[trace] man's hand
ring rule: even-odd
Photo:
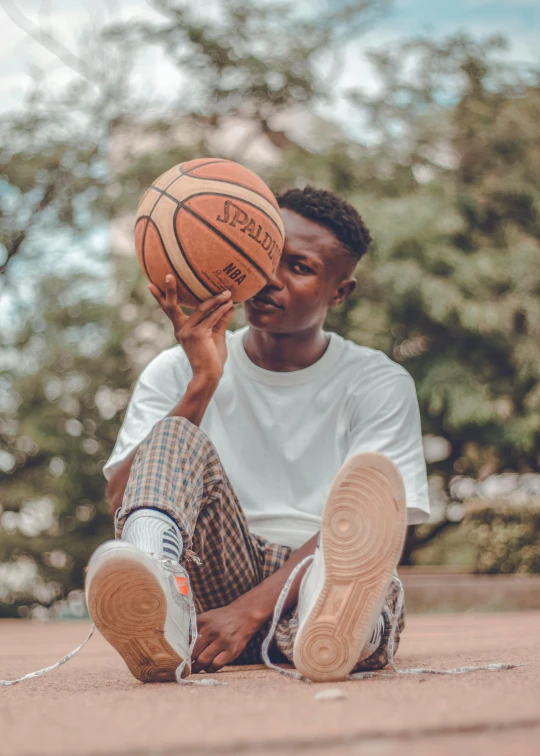
[[[206,671],[215,672],[238,657],[245,648],[250,640],[272,617],[277,600],[286,582],[296,566],[308,556],[314,553],[319,538],[318,534],[307,541],[301,548],[294,552],[284,564],[270,576],[238,598],[228,606],[202,613],[197,619],[199,634],[193,653],[193,672]],[[305,573],[305,569],[300,572],[290,588],[287,599],[284,604],[284,611],[291,609],[297,604],[299,587]]]
[[[260,629],[260,624],[255,621],[249,612],[244,609],[240,603],[234,603],[230,605],[202,613],[197,619],[199,636],[194,648],[192,669],[194,673],[204,670],[208,672],[215,672],[238,657],[242,652],[251,638]]]
[[[201,378],[207,381],[219,381],[227,357],[226,340],[226,331],[234,314],[234,306],[231,300],[231,292],[227,290],[197,305],[189,316],[183,310],[178,301],[176,279],[171,275],[167,275],[165,285],[167,289],[164,296],[154,284],[149,284],[149,289],[172,323],[177,341],[182,345],[191,365],[194,378]]]

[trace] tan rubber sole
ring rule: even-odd
[[[94,572],[88,593],[88,608],[95,625],[108,642],[115,648],[125,661],[131,673],[141,682],[159,682],[174,681],[176,669],[183,660],[167,641],[164,634],[167,610],[167,600],[160,583],[151,572],[129,557],[115,556],[106,561]],[[191,671],[186,667],[185,675]]]
[[[356,664],[382,609],[385,597],[402,550],[406,526],[405,492],[400,474],[396,466],[382,454],[366,453],[356,455],[347,461],[335,478],[324,509],[321,530],[321,539],[325,568],[325,580],[314,607],[298,632],[294,647],[294,665],[306,677],[315,681],[343,680]]]

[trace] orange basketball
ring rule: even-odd
[[[183,305],[193,306],[226,289],[231,289],[233,302],[242,302],[252,297],[265,286],[271,274],[277,267],[283,248],[284,228],[278,205],[272,193],[263,181],[251,171],[230,160],[204,158],[179,164],[160,176],[145,193],[138,207],[135,225],[135,246],[140,265],[148,279],[163,292],[166,274],[174,273],[178,281],[179,299]]]

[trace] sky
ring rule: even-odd
[[[352,127],[354,116],[341,92],[358,86],[367,91],[376,89],[377,84],[365,56],[366,50],[384,46],[395,40],[420,35],[439,38],[462,30],[479,37],[495,34],[504,34],[510,45],[508,55],[516,61],[540,63],[537,40],[540,27],[540,0],[418,0],[394,0],[391,10],[366,33],[349,44],[345,51],[343,68],[334,88],[335,102],[320,106],[321,114],[336,118],[345,128]],[[105,22],[157,16],[150,6],[151,0],[0,0],[0,113],[19,110],[29,89],[31,69],[45,70],[52,81],[60,84],[73,75],[71,71],[40,44],[19,28],[9,16],[20,12],[39,28],[48,29],[69,49],[76,51],[79,37],[89,24],[99,27]],[[180,74],[155,50],[142,60],[139,68],[140,84],[148,91],[165,93],[176,90],[175,80]],[[214,13],[222,0],[190,0],[199,15]],[[337,0],[295,0],[309,3],[309,9],[315,8],[317,3],[326,7]],[[73,257],[84,259],[84,251],[73,249]],[[0,290],[0,306],[4,298]]]
[[[524,62],[539,61],[537,38],[540,30],[540,0],[417,0],[395,0],[390,12],[379,21],[373,29],[349,45],[345,59],[346,63],[336,88],[346,88],[358,83],[359,78],[369,89],[371,73],[364,56],[366,49],[382,46],[395,39],[421,34],[439,37],[461,30],[480,36],[497,33],[505,35],[510,43],[510,57]],[[16,110],[24,100],[32,67],[44,68],[60,81],[68,74],[65,66],[39,44],[18,28],[5,12],[10,8],[16,8],[34,22],[54,32],[66,46],[76,51],[77,37],[90,22],[97,25],[104,19],[114,20],[138,17],[156,17],[146,0],[70,0],[0,0],[0,110]],[[145,62],[149,86],[160,88],[166,91],[171,85],[176,72],[161,58],[155,54]],[[204,13],[210,12],[219,0],[205,0]],[[333,0],[318,0],[329,4]]]

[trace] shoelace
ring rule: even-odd
[[[190,597],[189,604],[190,620],[189,629],[190,639],[189,654],[176,669],[175,676],[178,683],[183,685],[188,684],[207,685],[228,684],[210,677],[205,677],[195,680],[187,678],[182,678],[183,671],[188,664],[191,666],[191,659],[193,651],[198,635],[196,617],[196,612],[193,601]],[[57,662],[50,666],[27,674],[12,680],[0,680],[0,686],[11,686],[19,683],[25,680],[38,677],[53,671],[67,662],[75,656],[86,645],[93,635],[96,629],[94,624],[92,623],[91,629],[86,639],[80,645]],[[169,559],[160,559],[164,566],[173,565],[177,564]],[[189,596],[191,597],[191,587],[189,581],[189,576],[187,575]]]
[[[396,667],[394,661],[394,649],[395,635],[403,603],[404,593],[401,581],[397,578],[399,593],[388,643],[388,664],[393,672],[371,671],[348,674],[347,679],[355,680],[376,677],[388,677],[403,674],[429,674],[433,675],[462,674],[483,670],[498,671],[525,666],[521,664],[502,663],[474,666],[467,666],[446,670],[440,670],[428,668],[415,668],[401,669]],[[261,648],[262,656],[266,666],[285,676],[308,682],[313,682],[296,671],[283,668],[273,663],[269,657],[269,648],[274,636],[291,586],[301,569],[313,561],[314,555],[307,557],[296,566],[283,587],[275,607],[272,624]],[[190,643],[188,657],[177,667],[175,675],[177,683],[184,685],[226,685],[227,683],[211,677],[204,677],[196,679],[183,678],[182,674],[187,664],[191,665],[191,658],[198,635],[194,602],[189,600],[190,618]],[[12,680],[0,680],[0,686],[12,686],[25,680],[38,677],[55,670],[70,660],[88,643],[95,631],[95,626],[93,623],[86,639],[75,649],[51,666],[32,672]]]
[[[389,677],[404,674],[429,674],[433,675],[464,674],[482,670],[497,671],[511,669],[523,666],[523,664],[501,663],[473,666],[467,666],[446,670],[426,668],[397,668],[394,662],[394,647],[396,630],[403,605],[404,593],[402,582],[396,577],[399,592],[388,642],[388,664],[393,672],[375,671],[368,671],[349,674],[346,679],[355,680],[377,677]],[[285,676],[307,682],[313,682],[296,671],[280,667],[271,661],[269,655],[269,648],[274,636],[291,586],[301,569],[313,561],[314,555],[307,557],[296,566],[283,587],[275,607],[272,624],[268,633],[262,644],[261,651],[264,663],[270,668]]]
[[[51,666],[29,673],[19,678],[12,680],[0,680],[0,686],[9,686],[14,685],[28,679],[41,676],[56,669],[67,662],[77,654],[88,642],[94,633],[96,625],[92,624],[90,632],[85,640],[75,649]]]
[[[183,685],[225,685],[228,683],[216,679],[212,677],[204,677],[193,679],[189,677],[183,678],[182,675],[185,668],[189,663],[191,668],[191,659],[194,647],[198,637],[196,614],[194,603],[191,597],[191,588],[189,580],[189,575],[185,573],[188,581],[190,621],[189,629],[190,637],[190,643],[188,656],[177,668],[175,674],[177,683]]]

